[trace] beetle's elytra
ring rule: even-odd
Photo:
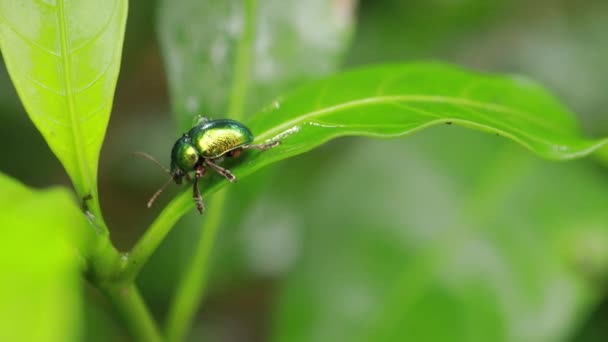
[[[238,157],[244,149],[266,150],[278,145],[281,141],[273,141],[262,144],[252,144],[254,137],[250,130],[240,122],[229,119],[218,119],[214,120],[202,119],[174,143],[171,153],[171,166],[169,172],[171,176],[170,180],[180,185],[185,177],[190,180],[189,172],[194,172],[193,197],[198,211],[202,214],[204,210],[204,206],[198,186],[198,180],[205,175],[207,169],[210,168],[232,182],[237,178],[228,170],[217,164],[222,157]],[[149,208],[169,182],[154,194],[147,204]]]

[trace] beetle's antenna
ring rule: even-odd
[[[160,168],[167,173],[170,174],[170,170],[163,165],[157,160],[152,156],[144,152],[136,151],[132,153],[135,155],[144,158],[151,161],[156,164]]]
[[[169,184],[170,184],[173,179],[171,176],[160,189],[151,197],[147,203],[147,207],[150,208],[153,204],[154,202],[160,195]]]

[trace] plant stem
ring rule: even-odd
[[[162,337],[159,332],[156,324],[150,314],[137,289],[133,283],[130,282],[125,284],[105,284],[100,286],[100,288],[118,312],[125,323],[128,330],[134,340],[145,342],[158,342],[162,341]]]
[[[123,281],[136,279],[135,278],[141,269],[179,219],[193,208],[192,192],[189,188],[173,198],[170,202],[161,212],[128,254],[125,254],[120,269],[116,270],[114,278]],[[206,197],[216,192],[219,188],[226,184],[222,182],[215,182],[207,187],[201,194]],[[212,209],[204,216],[211,215]],[[217,195],[213,203],[218,202]],[[245,176],[251,172],[243,173]]]
[[[97,235],[91,247],[89,263],[88,276],[97,283],[99,283],[112,278],[113,275],[120,266],[121,264],[122,255],[116,249],[109,238],[109,235]]]
[[[167,341],[182,341],[192,323],[195,314],[199,307],[207,285],[207,276],[209,272],[210,257],[215,239],[221,223],[222,216],[227,190],[225,189],[218,192],[213,198],[213,206],[208,210],[206,221],[192,260],[179,284],[171,304],[166,326]]]
[[[221,190],[213,199],[213,206],[208,213],[208,217],[196,248],[193,259],[180,282],[177,289],[171,305],[166,327],[168,341],[182,341],[191,325],[206,288],[210,262],[209,261],[212,249],[221,221],[227,190]],[[237,47],[236,56],[233,68],[234,77],[227,112],[228,117],[238,120],[242,120],[246,103],[250,75],[252,50],[253,43],[255,36],[255,20],[257,0],[245,0],[244,30]]]
[[[189,188],[176,197],[166,206],[129,253],[125,257],[121,268],[118,272],[117,278],[124,280],[133,280],[147,261],[179,219],[193,208],[192,192]],[[220,182],[216,182],[206,188],[203,194],[206,196],[214,193],[223,184]]]
[[[121,269],[117,272],[121,273],[117,277],[124,280],[133,280],[152,254],[157,248],[177,221],[192,207],[191,191],[187,190],[175,197],[162,211],[132,249],[125,257]]]
[[[255,29],[255,11],[257,4],[257,0],[246,0],[244,3],[245,7],[244,24],[244,29],[237,46],[235,61],[233,67],[233,74],[234,76],[230,96],[230,100],[227,109],[227,116],[236,120],[241,120],[244,115],[244,109],[246,104],[247,92],[249,84],[252,55],[252,51]]]

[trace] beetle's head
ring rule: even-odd
[[[176,184],[181,184],[184,176],[190,171],[194,169],[199,159],[199,156],[197,151],[191,142],[191,138],[185,133],[181,138],[176,141],[172,149],[171,156],[171,168],[170,172],[173,180]]]
[[[172,149],[171,154],[171,166],[170,170],[167,170],[152,157],[140,152],[140,155],[155,162],[158,165],[170,174],[170,177],[164,185],[151,197],[147,204],[150,208],[154,202],[167,186],[173,181],[178,184],[181,184],[186,174],[194,169],[199,159],[197,151],[191,143],[191,138],[185,133],[181,138],[177,140]]]

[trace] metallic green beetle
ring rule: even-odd
[[[228,170],[217,164],[223,157],[238,157],[243,150],[250,149],[266,150],[278,145],[281,141],[272,141],[262,144],[253,144],[253,133],[244,125],[234,120],[226,119],[209,120],[203,117],[194,127],[175,142],[171,152],[171,167],[169,171],[171,179],[157,191],[148,202],[149,208],[171,180],[178,184],[182,183],[184,177],[189,180],[189,172],[194,172],[193,196],[198,211],[202,214],[204,210],[204,206],[198,186],[198,180],[205,175],[207,168],[211,168],[231,182],[236,181],[236,177]]]

